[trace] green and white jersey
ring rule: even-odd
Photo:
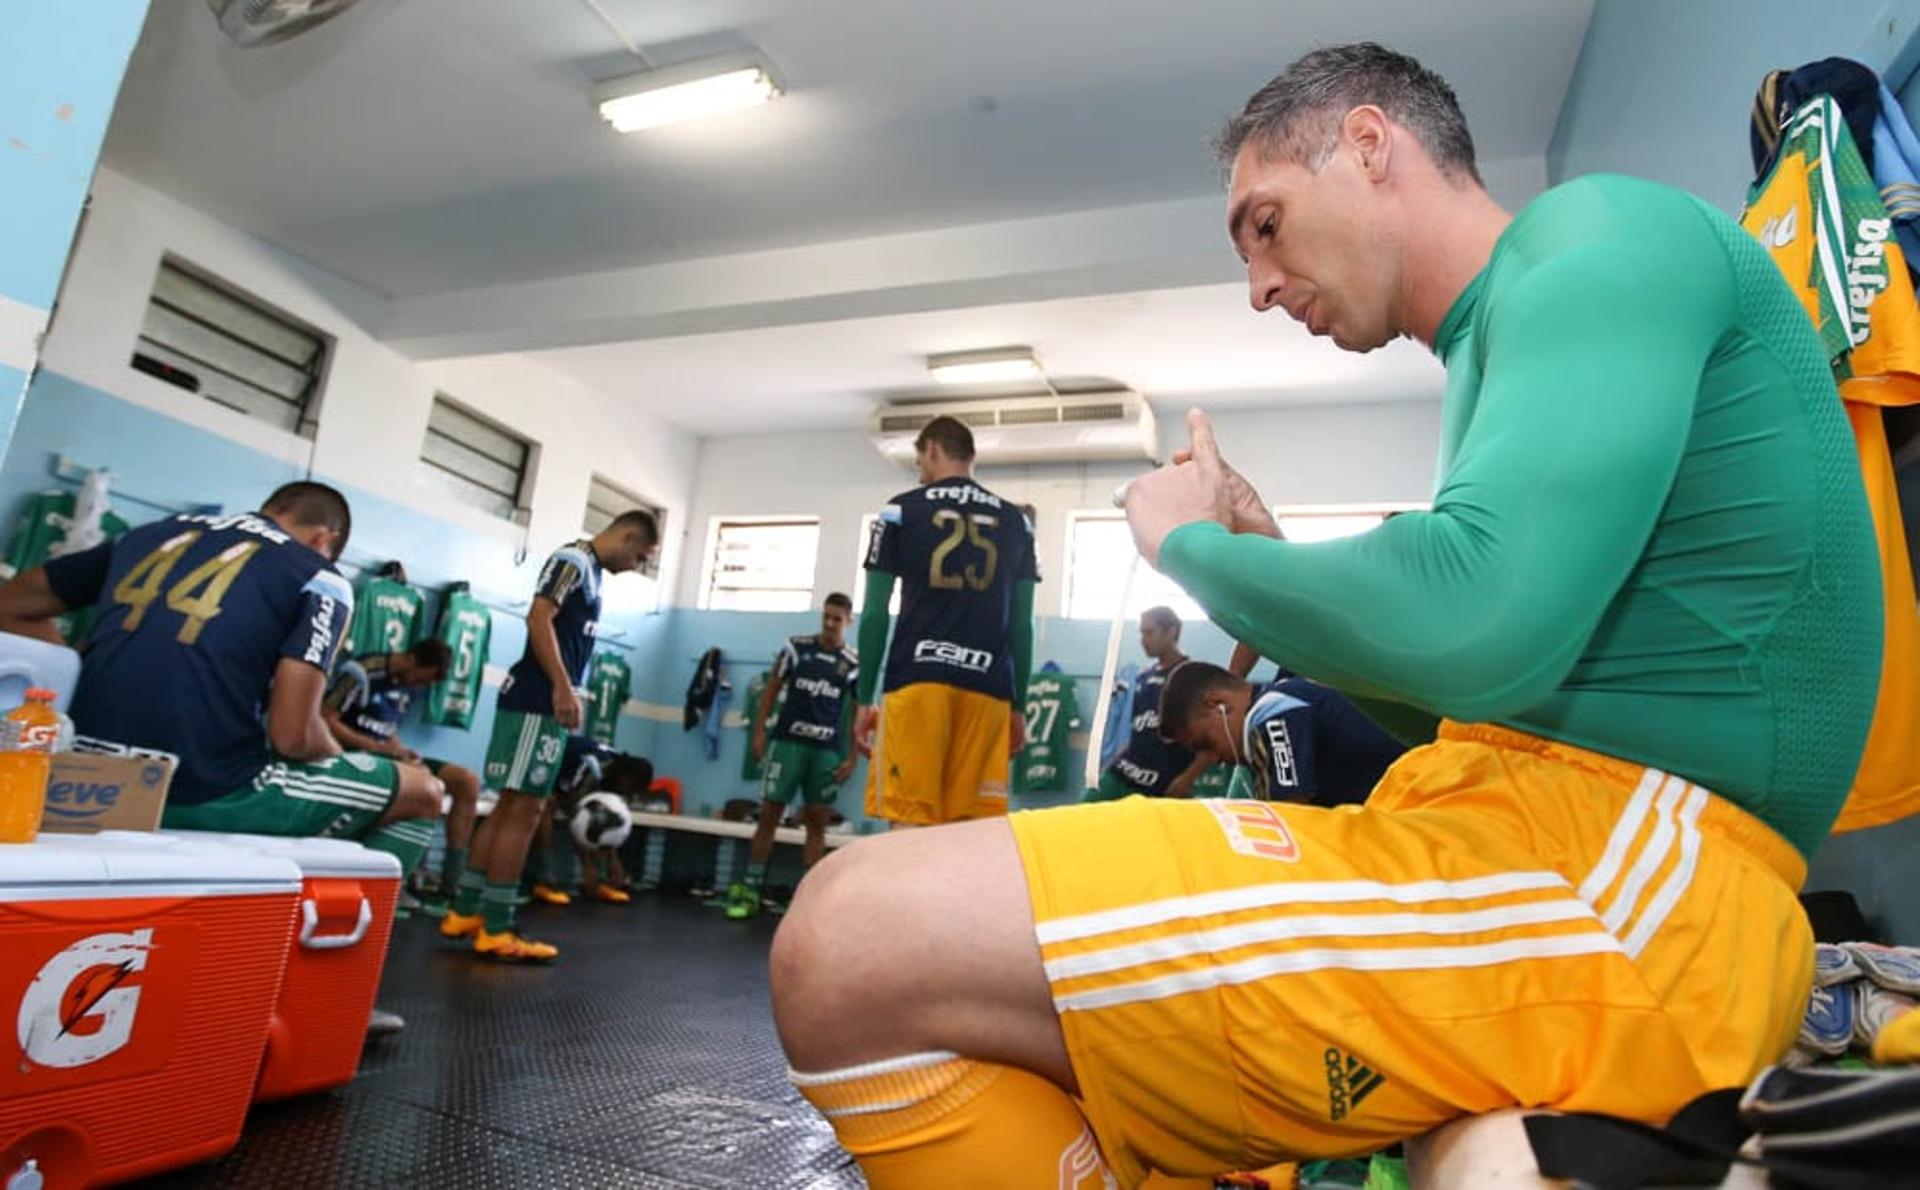
[[[471,726],[484,676],[491,636],[491,613],[485,605],[464,591],[456,591],[446,596],[435,635],[449,646],[451,657],[448,675],[429,690],[424,718],[428,724],[466,729]]]
[[[612,745],[621,710],[631,695],[632,674],[629,664],[616,653],[602,652],[595,655],[590,664],[586,687],[588,697],[585,706],[587,736],[599,743]]]
[[[73,493],[47,492],[31,497],[22,512],[4,558],[8,569],[6,577],[22,573],[47,561],[55,549],[65,541],[73,527],[72,518],[77,501]],[[57,618],[56,624],[64,640],[75,645],[84,639],[94,619],[94,608],[78,608]],[[104,541],[115,541],[127,532],[129,524],[109,509],[103,513],[100,525]]]
[[[377,577],[365,582],[356,598],[349,650],[352,655],[400,652],[411,648],[424,634],[424,596],[409,585],[389,578]]]
[[[1016,793],[1061,792],[1066,790],[1070,731],[1081,725],[1074,682],[1064,674],[1044,671],[1033,676],[1028,684],[1024,706],[1026,743],[1018,758],[1014,788]]]
[[[76,498],[72,493],[48,492],[31,497],[22,511],[9,544],[5,559],[13,574],[21,573],[45,562],[71,531]],[[104,540],[116,540],[130,528],[126,521],[109,510],[102,515],[101,528]]]

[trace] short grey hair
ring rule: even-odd
[[[1358,106],[1373,105],[1411,132],[1444,175],[1453,180],[1469,179],[1480,185],[1472,139],[1455,94],[1445,80],[1413,58],[1369,41],[1315,50],[1300,58],[1250,97],[1242,112],[1229,120],[1214,142],[1220,163],[1229,169],[1247,143],[1259,145],[1263,153],[1317,171],[1330,159],[1346,114]]]

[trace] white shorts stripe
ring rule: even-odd
[[[530,714],[523,720],[520,742],[515,751],[513,763],[506,782],[507,788],[518,789],[527,783],[534,751],[539,739],[539,718]]]
[[[1704,789],[1694,786],[1690,790],[1680,812],[1681,854],[1679,861],[1623,942],[1629,957],[1637,957],[1669,915],[1690,884],[1697,868],[1701,842],[1697,821],[1707,804],[1709,796]]]
[[[1430,880],[1393,884],[1367,880],[1271,883],[1156,901],[1038,923],[1035,932],[1041,946],[1192,918],[1291,904],[1341,903],[1380,900],[1403,904],[1479,899],[1520,892],[1570,887],[1563,875],[1552,871],[1525,871],[1495,874],[1458,881]]]
[[[1674,817],[1676,806],[1688,788],[1687,782],[1669,776],[1654,804],[1655,826],[1651,836],[1623,880],[1620,888],[1602,917],[1602,923],[1609,931],[1619,935],[1637,908],[1648,883],[1670,855],[1678,832]]]
[[[364,779],[355,779],[341,776],[289,769],[282,769],[279,774],[279,779],[282,783],[291,782],[384,794],[388,788],[387,782],[376,779],[370,774]]]
[[[1599,861],[1579,886],[1578,895],[1590,904],[1595,903],[1617,877],[1632,842],[1638,835],[1650,808],[1654,795],[1666,778],[1663,772],[1649,767],[1645,772],[1631,799],[1618,820]]]
[[[877,1076],[894,1074],[941,1064],[956,1059],[959,1055],[950,1051],[930,1051],[896,1058],[886,1059],[825,1072],[813,1073],[800,1072],[790,1067],[787,1072],[789,1081],[796,1087],[825,1086]]]
[[[334,793],[329,793],[286,786],[280,790],[283,795],[290,798],[344,806],[352,808],[378,811],[384,808],[384,803],[378,804]]]
[[[1372,971],[1471,968],[1516,962],[1604,953],[1620,953],[1622,945],[1612,935],[1595,930],[1576,934],[1450,947],[1374,949],[1317,949],[1258,956],[1239,962],[1132,983],[1054,997],[1059,1012],[1097,1009],[1142,1001],[1168,998],[1191,992],[1253,982],[1276,975],[1335,969]]]
[[[282,788],[300,788],[309,790],[329,792],[368,800],[383,805],[389,800],[390,792],[385,786],[347,782],[322,778],[317,779],[298,774],[284,773],[276,783]]]
[[[1583,901],[1567,898],[1458,913],[1397,913],[1320,915],[1270,918],[1255,922],[1175,936],[1060,958],[1044,964],[1049,980],[1061,980],[1260,944],[1304,938],[1378,937],[1411,934],[1445,935],[1477,933],[1513,927],[1581,920],[1597,921],[1593,908]]]

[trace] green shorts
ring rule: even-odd
[[[393,760],[367,753],[349,752],[327,760],[308,762],[276,759],[267,764],[249,787],[207,802],[166,807],[162,822],[163,827],[289,836],[360,837],[385,813],[398,788],[399,771]]]
[[[551,795],[558,777],[568,734],[551,716],[497,709],[484,768],[484,782],[490,788],[540,797]]]
[[[765,801],[781,805],[788,805],[797,789],[807,805],[831,805],[835,800],[841,784],[833,775],[844,758],[830,749],[790,740],[776,740],[769,743],[762,782],[762,796]]]

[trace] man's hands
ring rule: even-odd
[[[832,780],[836,785],[845,783],[852,774],[855,764],[855,754],[850,751],[832,773]]]
[[[583,723],[583,709],[580,700],[570,685],[557,685],[553,689],[552,703],[555,721],[562,727],[570,732],[578,731]]]
[[[870,758],[873,754],[874,737],[879,715],[879,707],[871,705],[864,705],[857,708],[853,733],[853,743],[859,754]]]
[[[1026,740],[1026,728],[1023,706],[1015,704],[1010,713],[1011,722],[1010,729],[1010,757],[1017,757],[1024,747]]]
[[[1128,522],[1140,555],[1156,567],[1159,551],[1167,536],[1183,525],[1208,520],[1224,525],[1234,532],[1281,537],[1277,524],[1252,484],[1223,460],[1209,417],[1197,408],[1187,414],[1191,446],[1174,454],[1172,463],[1131,481],[1125,503]]]
[[[1194,775],[1184,773],[1174,777],[1169,784],[1166,796],[1172,798],[1190,798],[1197,779]]]
[[[752,757],[757,764],[764,761],[767,746],[767,742],[764,721],[755,723],[752,734],[751,741]]]

